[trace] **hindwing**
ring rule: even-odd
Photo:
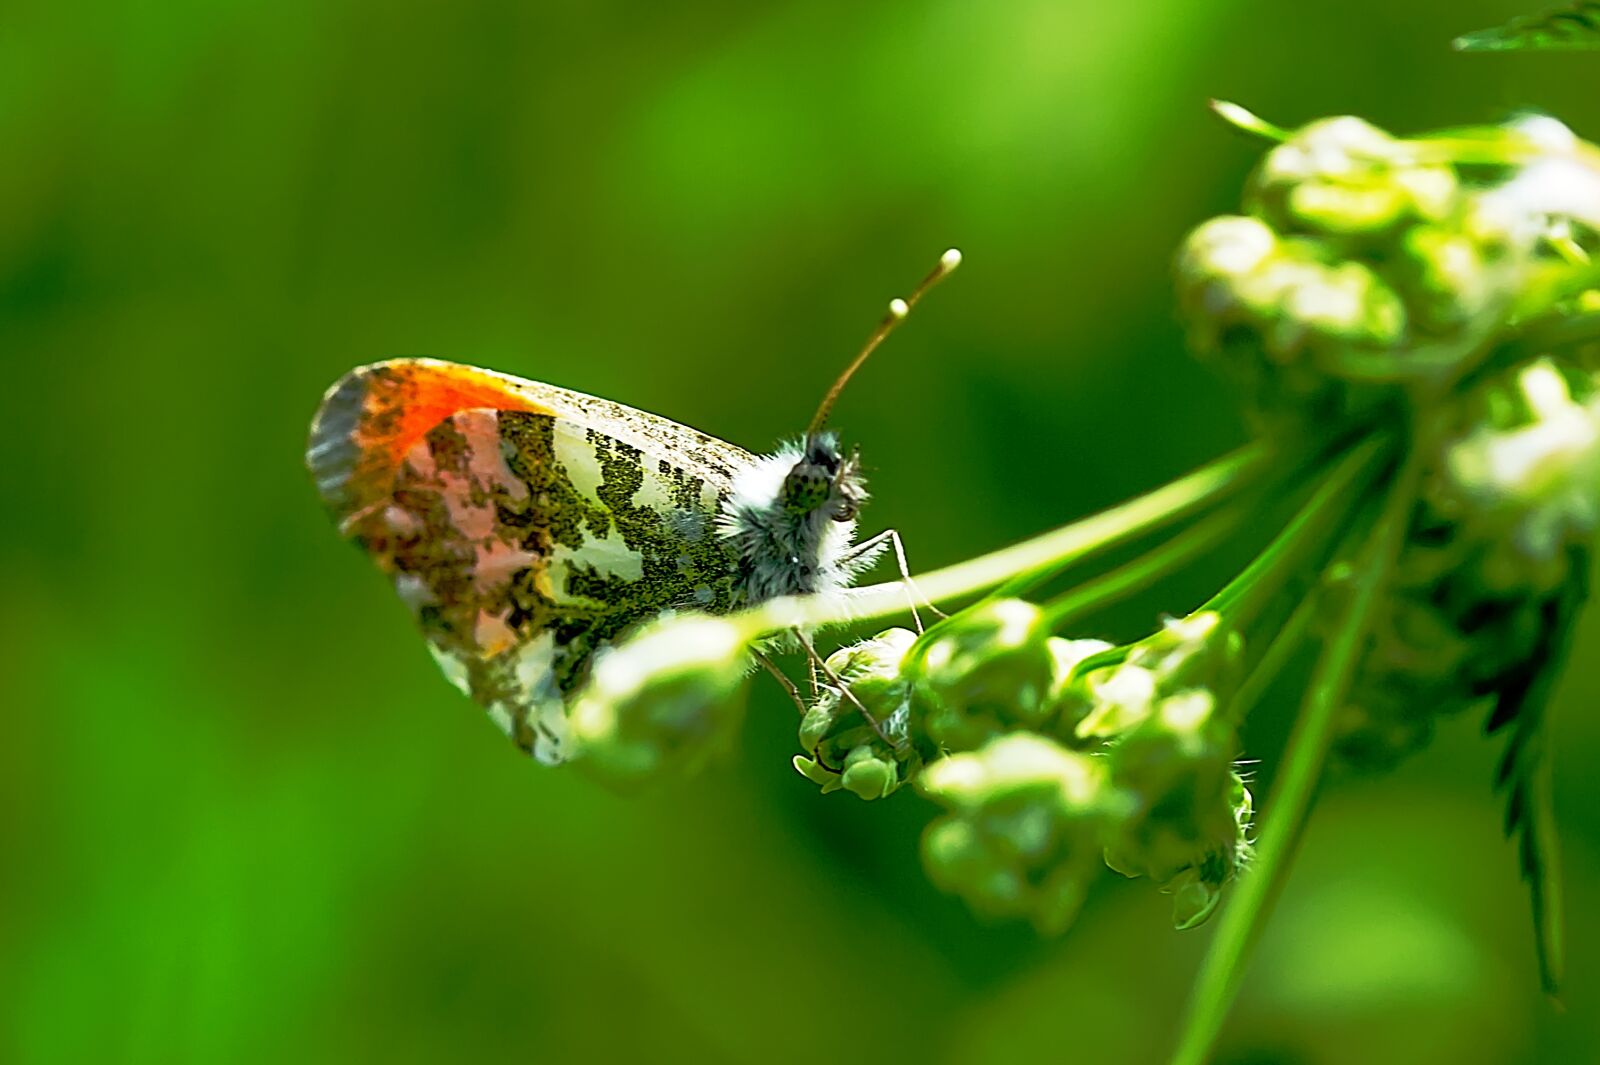
[[[754,460],[747,452],[668,420],[590,396],[457,364],[404,358],[354,370],[329,390],[313,422],[306,461],[342,533],[356,541],[391,578],[447,677],[482,706],[519,746],[547,764],[566,758],[566,702],[585,674],[590,657],[628,627],[672,608],[723,612],[734,606],[735,564],[714,526],[735,474]]]

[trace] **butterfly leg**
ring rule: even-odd
[[[871,557],[881,551],[886,544],[892,547],[900,575],[907,591],[908,605],[916,628],[919,634],[924,631],[917,604],[919,599],[926,608],[940,618],[947,616],[920,594],[911,575],[902,540],[897,530],[891,528],[877,534],[855,546],[846,557],[846,563],[862,561],[869,565]]]
[[[842,697],[852,704],[865,719],[879,738],[893,750],[896,746],[883,730],[881,724],[866,708],[837,674],[830,668],[811,642],[807,635],[796,628],[795,634],[805,652],[810,659],[814,669],[821,672]]]
[[[808,708],[800,693],[798,688],[790,678],[766,655],[758,651],[751,651],[753,657],[765,670],[775,678],[795,705],[802,716],[806,714]]]

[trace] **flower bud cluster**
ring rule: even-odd
[[[740,628],[726,619],[701,614],[667,616],[642,627],[636,634],[597,655],[588,681],[575,700],[568,718],[580,767],[615,787],[628,788],[662,776],[691,774],[731,744],[744,714],[742,703],[737,697],[749,667],[748,640]]]
[[[1146,876],[1174,897],[1174,922],[1180,928],[1194,927],[1212,913],[1223,886],[1247,857],[1251,798],[1233,767],[1238,747],[1237,726],[1225,713],[1242,671],[1242,638],[1215,612],[1206,612],[1168,621],[1159,631],[1133,647],[1123,662],[1088,671],[1079,683],[1089,696],[1088,711],[1072,730],[1077,741],[1097,742],[1109,765],[1109,782],[1122,801],[1121,816],[1106,841],[1105,864],[1128,877]]]
[[[834,653],[826,664],[839,683],[825,688],[802,722],[796,769],[828,791],[847,790],[867,799],[882,798],[909,781],[950,811],[927,831],[923,852],[931,879],[985,914],[1027,918],[1046,931],[1063,929],[1081,902],[1089,879],[1103,863],[1128,876],[1147,876],[1175,897],[1175,921],[1184,928],[1203,920],[1248,850],[1249,797],[1232,768],[1238,739],[1222,710],[1236,683],[1241,650],[1239,637],[1214,612],[1168,621],[1157,633],[1119,652],[1102,641],[1051,637],[1045,612],[1021,600],[998,599],[959,613],[922,639],[899,628]]]
[[[1155,715],[1168,699],[1207,701],[1207,713],[1232,693],[1237,684],[1242,662],[1242,639],[1216,612],[1203,612],[1180,619],[1169,619],[1159,631],[1134,646],[1122,662],[1088,671],[1082,678],[1080,691],[1087,695],[1085,715],[1074,725],[1073,734],[1080,739],[1096,738],[1107,740],[1126,734]]]
[[[803,717],[799,732],[801,746],[809,753],[793,758],[796,770],[821,786],[824,794],[843,788],[866,800],[886,797],[912,777],[923,763],[910,735],[912,684],[902,673],[902,665],[917,636],[909,630],[895,627],[871,639],[836,651],[825,660],[830,670],[842,681],[842,689],[827,685]]]
[[[1052,648],[1047,620],[1038,606],[1020,599],[997,599],[963,612],[930,638],[917,663],[916,684],[921,710],[921,727],[928,741],[940,750],[972,751],[994,736],[1020,728],[1041,728],[1054,710],[1052,698],[1057,689],[1058,656]]]
[[[1437,717],[1474,707],[1517,675],[1537,653],[1546,636],[1551,612],[1600,522],[1600,388],[1593,373],[1545,357],[1503,373],[1464,398],[1453,413],[1455,423],[1429,476],[1398,566],[1387,608],[1380,617],[1340,722],[1337,750],[1346,764],[1360,768],[1385,768],[1427,742]]]
[[[1114,794],[1107,788],[1104,762],[1035,734],[1021,732],[992,740],[978,751],[950,755],[929,765],[918,780],[918,790],[950,811],[927,826],[922,845],[925,867],[933,884],[964,899],[976,912],[993,917],[1030,919],[1045,935],[1063,932],[1073,920],[1100,865],[1106,824],[1114,817]]]
[[[1253,798],[1234,769],[1237,740],[1234,724],[1218,713],[1212,692],[1193,689],[1161,699],[1154,712],[1111,745],[1107,752],[1112,786],[1128,805],[1105,850],[1106,865],[1128,877],[1146,876],[1174,897],[1174,923],[1179,929],[1194,927],[1208,917],[1220,899],[1222,889],[1249,855],[1248,833]]]
[[[1247,185],[1243,214],[1214,218],[1190,233],[1177,258],[1179,302],[1195,350],[1216,357],[1245,387],[1259,414],[1335,415],[1383,395],[1380,384],[1441,367],[1416,362],[1430,351],[1467,356],[1482,325],[1534,311],[1579,274],[1600,222],[1600,154],[1553,119],[1538,116],[1500,127],[1400,140],[1354,116],[1316,120],[1269,150]]]

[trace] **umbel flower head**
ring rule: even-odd
[[[1324,768],[1380,770],[1424,744],[1442,715],[1488,710],[1487,730],[1511,735],[1498,780],[1532,893],[1547,987],[1560,967],[1541,780],[1542,709],[1584,594],[1590,544],[1600,527],[1600,152],[1549,118],[1403,138],[1346,115],[1285,132],[1226,108],[1238,124],[1273,139],[1233,213],[1199,224],[1177,254],[1179,301],[1192,345],[1239,383],[1262,440],[1119,507],[918,580],[941,602],[988,595],[921,634],[895,627],[813,661],[813,699],[802,710],[795,769],[822,790],[881,800],[908,786],[941,809],[921,841],[928,877],[985,916],[1026,920],[1048,935],[1068,928],[1102,865],[1170,894],[1177,928],[1204,922],[1227,889],[1240,893],[1242,921],[1223,920],[1213,958],[1240,958],[1298,836]],[[620,784],[696,768],[730,739],[752,641],[900,613],[908,587],[893,583],[851,595],[760,602],[732,618],[665,618],[599,658],[570,715],[585,767]],[[1124,594],[1146,588],[1225,541],[1255,537],[1260,553],[1204,606],[1120,647],[1062,632]],[[1254,800],[1238,770],[1245,717],[1269,706],[1307,644],[1317,650],[1282,764],[1271,766],[1261,837],[1252,839]],[[1027,598],[1097,552],[1156,541],[1135,558],[1038,603]],[[1232,977],[1213,977],[1212,1000],[1225,1001]]]
[[[1573,255],[1572,227],[1600,227],[1600,162],[1594,150],[1553,119],[1537,115],[1506,125],[1399,139],[1355,117],[1345,116],[1312,123],[1288,135],[1265,156],[1246,189],[1243,215],[1217,217],[1195,229],[1176,258],[1179,295],[1193,347],[1219,361],[1247,390],[1260,417],[1273,422],[1315,411],[1339,417],[1381,401],[1385,382],[1451,370],[1450,354],[1469,357],[1474,345],[1461,343],[1499,321],[1514,319],[1584,273],[1583,255]]]
[[[1513,372],[1505,382],[1495,382],[1481,399],[1484,417],[1447,447],[1435,490],[1436,506],[1471,527],[1467,534],[1498,549],[1479,568],[1486,587],[1496,591],[1546,590],[1562,583],[1568,547],[1589,542],[1600,514],[1600,400],[1593,374],[1563,368],[1543,357]]]
[[[962,897],[975,911],[991,917],[1026,917],[1044,934],[1057,934],[1071,923],[1100,864],[1104,825],[1116,810],[1101,761],[1029,732],[1017,732],[992,740],[977,751],[952,755],[930,765],[918,778],[918,790],[951,811],[928,826],[923,838],[923,858],[929,877],[939,887]]]
[[[798,733],[802,747],[809,753],[795,756],[794,765],[800,773],[821,786],[824,793],[843,789],[867,800],[883,798],[901,786],[922,764],[910,733],[912,683],[901,675],[902,663],[918,636],[904,628],[895,628],[835,652],[825,661],[844,687],[827,686],[805,714]]]
[[[1565,595],[1600,521],[1600,392],[1592,371],[1543,356],[1492,378],[1463,398],[1426,481],[1413,519],[1415,531],[1401,550],[1390,610],[1374,625],[1374,638],[1339,724],[1337,751],[1345,765],[1381,770],[1428,742],[1438,718],[1472,709],[1525,669],[1548,636],[1551,615]]]
[[[1234,727],[1217,713],[1214,693],[1197,687],[1162,699],[1157,709],[1108,748],[1111,783],[1123,799],[1126,808],[1105,848],[1106,865],[1128,877],[1147,876],[1174,895],[1174,922],[1178,928],[1194,927],[1211,914],[1226,883],[1249,855],[1248,830],[1252,806],[1250,794],[1233,768],[1237,740]]]
[[[954,751],[970,750],[1011,729],[1039,726],[1048,715],[1056,676],[1056,657],[1049,644],[1050,630],[1041,608],[1021,599],[1001,598],[985,602],[952,617],[941,632],[932,633],[919,660],[914,680],[924,715],[922,726],[929,740],[939,748]]]
[[[700,615],[678,615],[661,618],[597,657],[589,680],[574,703],[569,719],[582,767],[612,785],[626,787],[665,775],[691,774],[730,745],[742,718],[742,703],[736,698],[748,667],[748,640],[743,630],[727,619]]]
[[[1156,714],[1165,701],[1180,696],[1191,706],[1196,699],[1205,702],[1204,714],[1209,715],[1219,699],[1225,699],[1236,684],[1242,650],[1242,639],[1217,612],[1206,611],[1180,619],[1169,619],[1159,631],[1134,646],[1122,662],[1088,671],[1080,682],[1089,695],[1090,709],[1074,727],[1077,738],[1110,738],[1128,732]]]

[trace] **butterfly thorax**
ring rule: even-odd
[[[831,591],[847,586],[862,566],[852,552],[857,512],[868,495],[857,456],[843,454],[835,434],[826,431],[785,446],[736,473],[718,520],[719,530],[737,563],[736,585],[742,599],[749,604],[780,596]]]

